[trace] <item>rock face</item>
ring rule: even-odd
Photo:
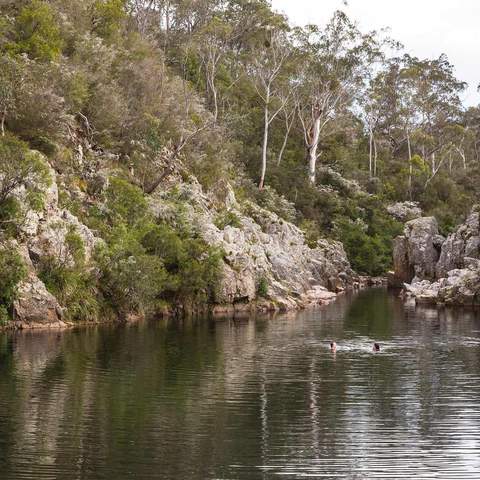
[[[52,183],[43,191],[45,200],[43,209],[39,211],[34,211],[25,205],[25,190],[20,187],[14,194],[25,212],[25,217],[20,226],[20,233],[18,241],[10,242],[9,247],[19,252],[27,268],[28,272],[26,280],[19,285],[18,297],[13,306],[13,319],[16,326],[22,328],[33,328],[49,326],[64,326],[63,317],[63,309],[55,297],[47,289],[37,275],[36,265],[42,258],[54,258],[68,264],[69,249],[67,245],[67,234],[76,233],[82,240],[85,252],[85,260],[89,260],[97,244],[103,240],[98,238],[70,212],[60,207],[58,201],[58,192],[56,172],[49,166],[49,172]]]
[[[480,259],[480,214],[474,210],[467,219],[465,223],[458,228],[455,232],[450,235],[443,244],[440,257],[436,267],[436,274],[437,278],[441,278],[447,276],[448,272],[452,270],[464,268],[469,261],[471,264],[471,259]]]
[[[438,234],[438,228],[435,220],[431,217],[421,218],[407,223],[404,234],[394,240],[394,263],[395,271],[390,284],[403,283],[407,295],[414,298],[419,303],[437,303],[449,305],[480,305],[480,216],[478,207],[474,207],[467,220],[445,239]]]
[[[360,285],[361,279],[352,271],[342,244],[334,241],[321,240],[312,248],[306,243],[303,232],[293,224],[250,201],[238,202],[230,184],[226,181],[219,182],[210,193],[205,193],[196,178],[183,175],[167,179],[149,198],[150,211],[158,218],[173,224],[179,216],[178,207],[180,202],[187,222],[205,241],[216,247],[223,253],[222,276],[215,297],[216,311],[286,310],[327,303],[343,290]],[[33,327],[63,324],[66,310],[48,290],[36,273],[43,261],[57,260],[66,265],[74,261],[70,256],[69,235],[73,233],[82,239],[87,263],[91,259],[97,244],[102,241],[73,214],[59,205],[56,173],[50,168],[51,184],[44,190],[45,204],[41,211],[31,212],[24,202],[26,217],[15,245],[28,267],[28,277],[19,287],[19,294],[14,306],[14,321],[18,327]],[[16,195],[21,204],[25,199],[25,193],[19,190]],[[102,172],[102,185],[108,182],[108,173]],[[80,191],[78,195],[88,195]]]
[[[410,202],[398,202],[387,207],[387,212],[391,215],[396,219],[401,222],[406,222],[418,218],[422,216],[422,211],[419,206],[418,202]]]
[[[17,327],[26,328],[24,327],[33,328],[47,326],[63,326],[62,318],[63,314],[62,309],[57,300],[52,294],[48,292],[43,282],[38,278],[26,247],[11,244],[11,248],[16,248],[23,259],[28,270],[27,278],[19,285],[18,297],[14,304],[14,321]]]
[[[191,208],[187,214],[190,222],[207,242],[220,248],[224,253],[222,280],[216,296],[220,311],[224,311],[224,305],[233,305],[241,309],[257,300],[260,282],[268,284],[267,298],[259,302],[260,309],[292,309],[325,302],[337,293],[353,285],[358,280],[351,268],[342,244],[338,242],[322,240],[312,249],[308,246],[300,229],[276,215],[250,202],[239,205],[230,186],[222,185],[212,190],[216,193],[207,195],[193,179],[188,183],[184,183],[180,186],[176,185],[177,195],[188,202]],[[159,217],[166,219],[171,218],[172,214],[167,205],[168,191],[163,190],[152,197],[152,208]],[[215,216],[227,212],[236,219],[235,225],[227,225],[221,228],[216,225]]]
[[[423,217],[407,222],[402,236],[397,237],[394,241],[394,266],[396,277],[403,282],[407,283],[424,280],[432,280],[435,278],[437,262],[439,258],[441,246],[444,240],[439,234],[437,220],[433,217]]]

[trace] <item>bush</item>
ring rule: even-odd
[[[262,298],[266,298],[268,295],[268,291],[269,287],[268,285],[268,281],[265,277],[261,277],[259,281],[257,288],[257,296]]]
[[[48,168],[38,153],[29,150],[27,144],[10,134],[0,137],[0,219],[3,229],[12,232],[12,227],[21,221],[22,207],[38,210],[43,207],[43,190],[51,181]],[[14,194],[22,187],[26,190],[18,197]],[[20,204],[20,198],[25,205]]]
[[[213,223],[221,230],[225,229],[226,226],[230,226],[236,228],[241,228],[241,222],[238,216],[233,212],[229,210],[225,210],[217,214]]]
[[[72,321],[84,321],[95,320],[98,316],[100,307],[97,295],[97,282],[93,271],[85,262],[85,253],[83,241],[73,228],[65,235],[66,251],[63,259],[52,257],[42,258],[38,266],[39,277],[44,283],[46,287],[66,309],[66,317]]]
[[[54,12],[48,3],[40,0],[32,0],[29,4],[22,9],[16,21],[16,42],[9,45],[9,49],[17,53],[23,52],[28,54],[31,58],[44,61],[49,61],[57,59],[61,54],[63,43],[55,17]]]
[[[9,312],[11,312],[13,303],[17,297],[18,284],[27,277],[27,269],[21,257],[17,252],[13,252],[11,249],[2,247],[0,250],[0,323],[5,321],[10,318]]]
[[[110,245],[102,249],[98,254],[98,259],[101,269],[101,289],[105,297],[114,308],[121,313],[136,312],[151,312],[156,310],[161,294],[165,288],[167,280],[167,275],[162,260],[157,256],[149,255],[141,243],[139,237],[139,233],[134,229],[130,230],[123,225],[115,231]]]

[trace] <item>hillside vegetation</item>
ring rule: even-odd
[[[40,279],[74,320],[95,318],[101,312],[159,311],[167,305],[198,305],[210,301],[218,284],[223,251],[206,241],[189,222],[187,202],[175,192],[175,184],[195,177],[205,192],[215,192],[220,181],[229,182],[239,204],[255,204],[300,227],[312,248],[323,236],[343,242],[353,268],[362,274],[381,275],[391,266],[391,241],[403,226],[386,212],[391,203],[415,200],[426,213],[437,215],[442,233],[449,233],[465,216],[479,195],[480,108],[464,109],[460,99],[466,85],[456,78],[448,58],[420,59],[403,53],[401,45],[379,32],[362,32],[343,12],[336,12],[327,25],[294,28],[264,0],[4,0],[0,7],[0,227],[1,322],[8,322],[18,285],[28,274],[28,267],[9,242],[21,242],[28,223],[48,205],[53,182],[58,190],[58,203],[102,240],[90,250],[75,228],[63,229],[62,255],[30,254]],[[152,197],[168,183],[170,214],[160,218],[152,213]],[[214,215],[217,228],[239,226],[238,215],[226,208]],[[269,287],[259,278],[258,293],[266,296]]]

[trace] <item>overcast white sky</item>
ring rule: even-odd
[[[480,81],[480,0],[348,0],[348,6],[344,6],[342,0],[271,0],[274,8],[286,14],[297,25],[312,23],[320,25],[325,24],[336,9],[342,9],[357,22],[363,31],[390,27],[390,36],[404,44],[406,52],[421,58],[433,58],[445,53],[456,68],[457,77],[470,85],[463,98],[465,105],[477,105],[480,101],[480,96],[476,88]]]

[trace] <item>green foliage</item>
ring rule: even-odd
[[[108,208],[108,216],[111,226],[124,221],[128,226],[132,227],[144,220],[147,214],[147,203],[143,192],[137,187],[125,180],[116,177],[112,177],[108,188],[106,192],[106,200]]]
[[[93,25],[95,33],[106,40],[110,40],[111,41],[116,39],[120,31],[123,21],[126,17],[125,6],[125,0],[98,0],[94,2],[93,11],[94,11],[93,18]]]
[[[241,222],[238,216],[233,211],[229,210],[223,210],[216,215],[214,222],[215,225],[221,230],[225,229],[225,227],[230,226],[236,228],[241,228]]]
[[[29,149],[27,144],[10,134],[0,137],[0,219],[3,228],[9,230],[11,234],[16,224],[21,221],[26,209],[40,210],[43,206],[43,197],[45,188],[50,184],[51,180],[48,167],[39,154]],[[24,188],[23,194],[17,190]]]
[[[97,282],[93,268],[85,263],[85,250],[82,238],[72,227],[65,235],[65,243],[66,249],[62,254],[62,258],[54,257],[42,257],[38,266],[39,278],[43,281],[46,287],[66,309],[66,317],[72,321],[91,321],[97,319],[100,309],[100,304],[97,294]]]
[[[19,254],[10,248],[2,247],[0,250],[0,325],[6,323],[7,319],[9,319],[12,306],[17,296],[18,287],[19,283],[25,279],[27,274],[27,269],[22,259]]]
[[[61,54],[63,43],[58,25],[56,20],[54,11],[47,2],[39,0],[32,0],[29,4],[22,9],[16,20],[16,42],[9,45],[9,49],[17,53],[27,53],[31,58],[42,61],[47,61],[56,60]]]
[[[7,326],[10,320],[10,316],[7,309],[4,305],[0,305],[0,327],[4,327]]]
[[[119,227],[114,232],[110,244],[99,252],[98,259],[102,274],[101,279],[101,288],[105,297],[115,309],[122,313],[135,312],[148,312],[155,311],[160,299],[160,295],[165,288],[167,277],[162,260],[158,257],[148,254],[140,241],[139,232],[135,230],[130,230],[124,227]]]
[[[402,232],[402,225],[390,217],[383,209],[376,199],[367,197],[360,202],[361,209],[354,208],[351,213],[354,220],[345,216],[338,216],[335,220],[334,236],[343,243],[353,268],[360,273],[375,276],[385,274],[392,266],[392,239]]]
[[[268,290],[269,288],[268,281],[265,277],[261,277],[258,283],[257,290],[257,296],[262,298],[266,298],[268,295]]]

